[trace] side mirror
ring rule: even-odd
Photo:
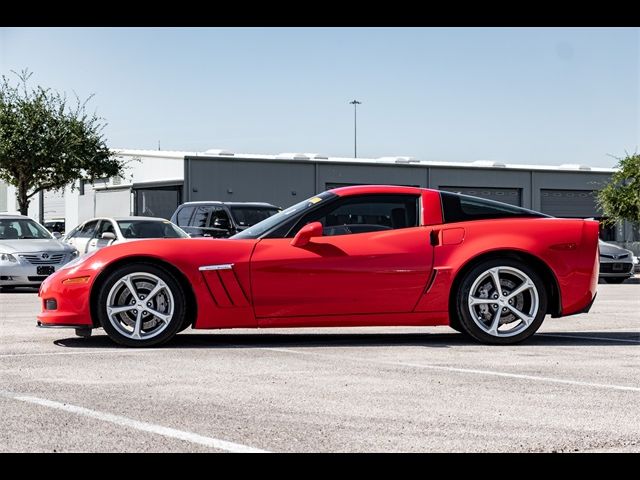
[[[101,239],[110,240],[115,240],[116,238],[115,234],[111,232],[105,232],[101,234]]]
[[[60,240],[62,237],[61,233],[56,231],[54,232],[52,232],[53,237],[58,240]]]
[[[300,229],[293,239],[290,244],[295,247],[302,247],[306,245],[310,242],[311,238],[323,236],[323,225],[319,222],[313,222],[306,225]]]

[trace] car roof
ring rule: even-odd
[[[3,219],[29,219],[34,220],[29,217],[24,215],[16,214],[0,213],[0,218]]]
[[[367,194],[407,194],[418,195],[426,191],[432,191],[437,192],[437,190],[408,186],[386,185],[359,185],[357,186],[349,186],[332,189],[330,191],[340,196],[345,196]]]
[[[265,202],[233,202],[211,201],[194,201],[190,202],[185,202],[179,206],[192,205],[215,205],[238,206],[252,206],[280,208],[276,206]]]
[[[159,221],[168,222],[169,220],[162,218],[158,217],[136,216],[123,216],[119,217],[94,217],[86,220],[81,223],[85,223],[91,221],[100,220],[123,221]]]

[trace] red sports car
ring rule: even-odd
[[[393,186],[356,186],[330,190],[296,204],[228,239],[176,239],[144,240],[111,246],[80,257],[46,279],[41,287],[42,311],[38,316],[39,327],[73,327],[80,336],[88,336],[93,328],[102,327],[117,344],[142,347],[162,344],[187,327],[208,329],[231,328],[371,326],[403,325],[420,326],[448,325],[484,343],[513,344],[535,334],[547,313],[556,318],[588,311],[595,297],[598,277],[598,225],[596,221],[551,218],[541,213],[493,201],[438,190]]]

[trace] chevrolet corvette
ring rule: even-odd
[[[73,327],[79,336],[89,336],[94,328],[102,327],[112,340],[125,346],[144,347],[163,344],[188,327],[199,329],[367,326],[424,326],[447,325],[482,343],[511,344],[523,341],[536,332],[547,314],[555,318],[587,312],[595,299],[598,277],[598,222],[590,220],[553,218],[541,213],[498,202],[444,191],[400,186],[355,186],[332,189],[300,202],[227,239],[191,238],[144,240],[110,246],[84,255],[62,267],[43,282],[39,292],[42,310],[37,318],[39,327]]]

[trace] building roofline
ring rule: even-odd
[[[607,167],[600,167],[577,164],[541,165],[511,163],[489,160],[479,160],[468,162],[421,160],[406,156],[388,156],[376,158],[328,157],[317,154],[303,153],[269,154],[239,153],[219,150],[220,153],[200,152],[151,150],[114,149],[119,155],[128,156],[152,157],[172,159],[199,158],[224,159],[230,161],[271,161],[287,163],[346,164],[359,164],[397,166],[418,168],[422,167],[479,169],[502,170],[524,170],[592,173],[613,173],[618,169]]]

